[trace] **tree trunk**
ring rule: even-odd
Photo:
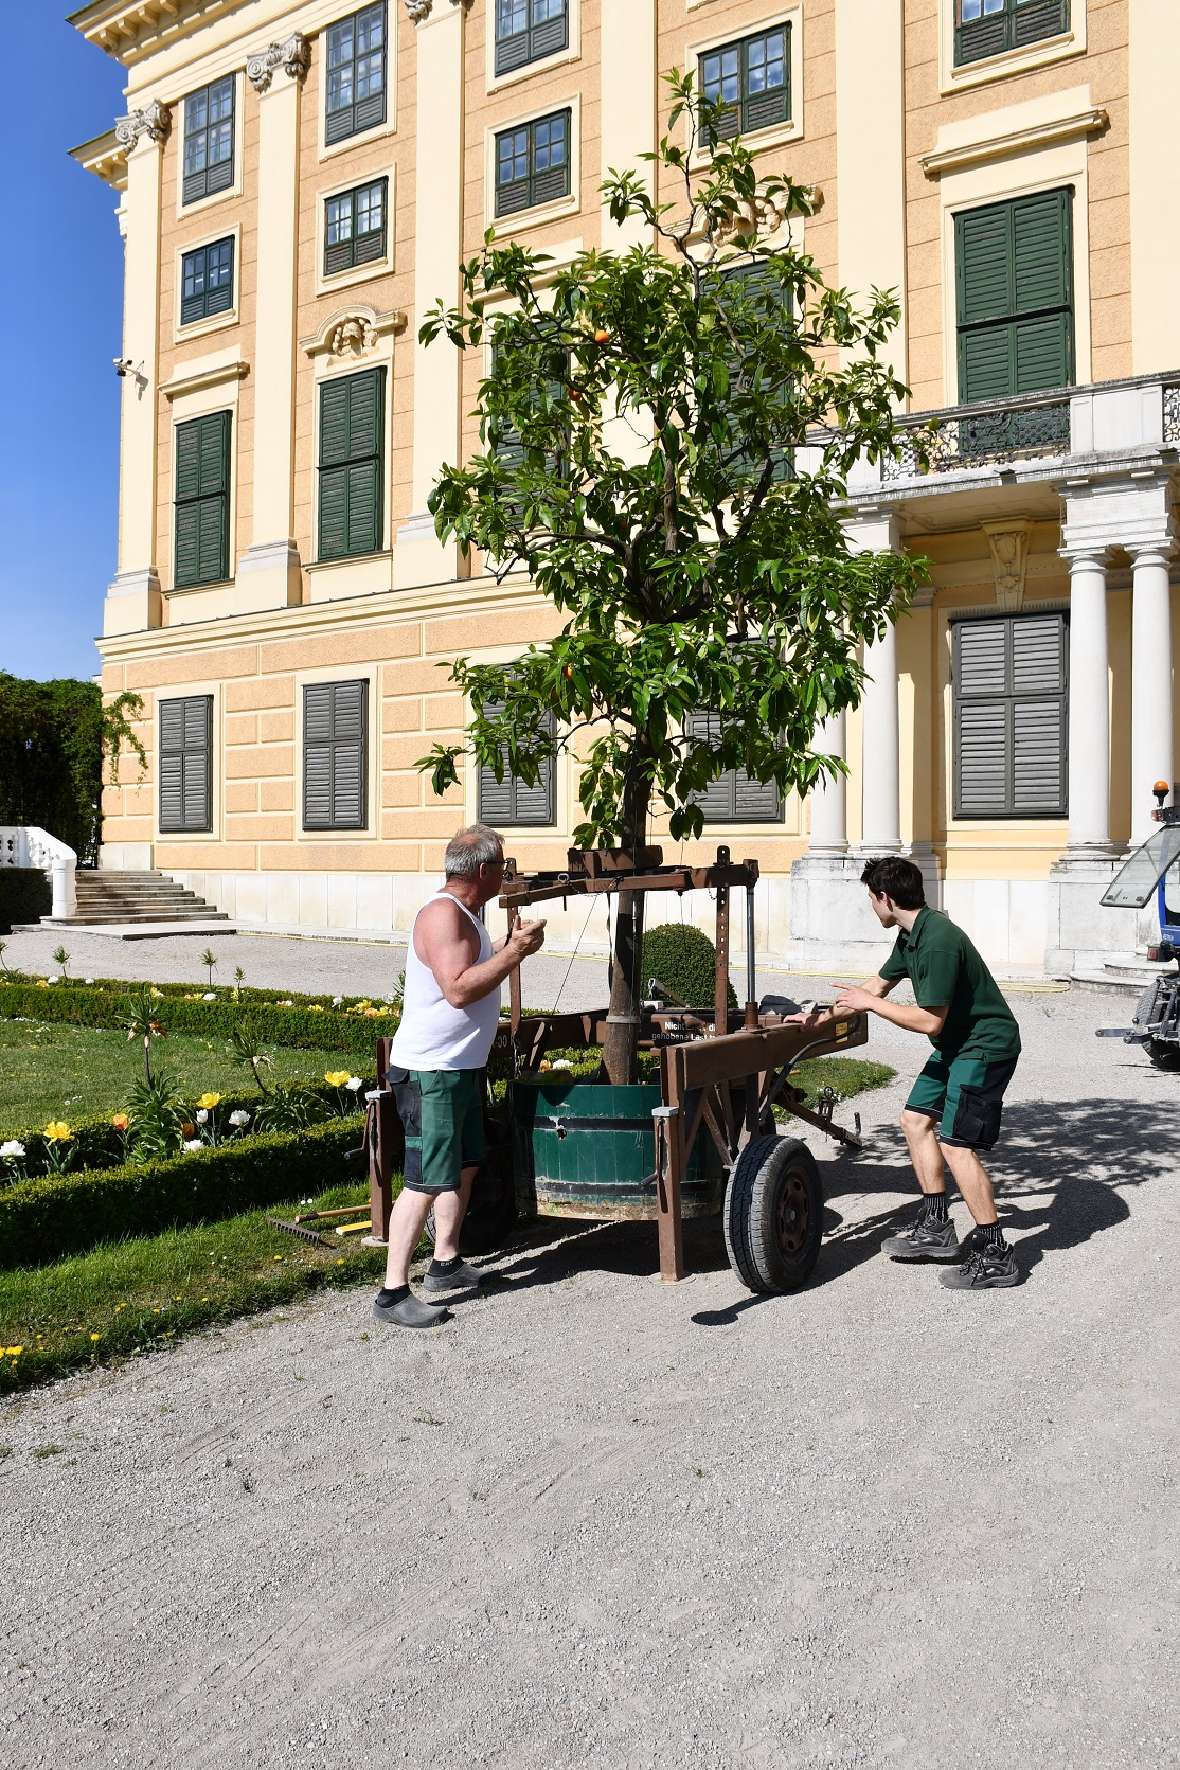
[[[613,944],[610,1003],[605,1035],[603,1059],[608,1081],[616,1085],[630,1085],[638,1080],[638,1043],[640,1034],[643,981],[639,974],[642,948],[645,905],[645,893],[620,893],[615,898],[617,913]],[[632,777],[624,796],[624,827],[620,838],[623,848],[635,855],[645,840],[651,788],[646,780]]]

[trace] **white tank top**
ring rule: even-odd
[[[468,1070],[485,1068],[497,1028],[501,996],[499,987],[467,1007],[459,1008],[448,1003],[431,969],[416,954],[413,928],[407,954],[402,1017],[390,1047],[390,1063],[399,1068],[418,1070]],[[486,961],[492,954],[492,942],[484,924],[449,892],[439,891],[427,903],[445,898],[469,918],[479,936],[479,961]]]

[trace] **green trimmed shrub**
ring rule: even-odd
[[[14,925],[38,921],[43,916],[49,914],[52,906],[52,892],[49,877],[40,869],[2,867],[0,871],[0,934],[10,934]]]
[[[210,1149],[139,1165],[123,1165],[106,1170],[64,1174],[20,1182],[0,1192],[0,1269],[42,1265],[103,1243],[189,1226],[267,1206],[358,1177],[346,1169],[345,1152],[359,1146],[363,1120],[356,1115],[293,1133],[266,1133]]]
[[[672,997],[690,1008],[710,1011],[714,1008],[716,951],[713,941],[701,930],[691,925],[670,923],[655,926],[644,931],[642,952],[641,989],[646,994],[649,978],[657,977]],[[728,993],[729,1007],[734,1010],[739,1005],[731,982]]]
[[[346,1051],[372,1063],[377,1036],[392,1035],[400,1018],[393,1009],[371,1018],[326,1007],[322,1013],[308,1012],[314,998],[303,998],[307,1006],[278,1007],[272,994],[244,991],[237,1002],[230,991],[219,991],[215,1001],[184,1000],[184,993],[193,994],[192,986],[170,986],[161,990],[160,1018],[167,1032],[187,1032],[228,1038],[238,1024],[248,1019],[262,1042],[296,1049]],[[42,984],[0,981],[0,1018],[27,1019],[99,1029],[122,1028],[126,1022],[125,1002],[133,984],[105,980],[90,986],[68,982],[47,987]]]

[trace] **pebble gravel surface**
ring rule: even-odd
[[[858,1101],[869,1136],[862,1154],[838,1156],[817,1136],[828,1204],[826,1241],[812,1283],[793,1297],[755,1298],[732,1277],[714,1226],[692,1227],[686,1284],[656,1282],[654,1229],[547,1225],[487,1262],[488,1284],[430,1335],[399,1334],[370,1320],[368,1294],[334,1292],[7,1403],[0,1424],[0,1561],[5,1571],[0,1728],[8,1770],[281,1770],[409,1765],[534,1770],[779,1770],[785,1766],[1023,1767],[1071,1770],[1180,1765],[1177,1230],[1180,1078],[1155,1072],[1136,1049],[1093,1038],[1128,1007],[1096,995],[1014,992],[1026,1044],[993,1164],[1025,1283],[1011,1291],[961,1296],[938,1285],[936,1269],[892,1265],[878,1249],[914,1208],[896,1115],[925,1044],[874,1021],[868,1052],[898,1067],[897,1083]]]

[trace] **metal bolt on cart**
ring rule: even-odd
[[[756,1001],[753,958],[756,861],[734,862],[723,845],[711,866],[665,865],[660,848],[569,850],[566,870],[521,875],[508,860],[500,904],[507,911],[509,931],[527,905],[574,897],[613,896],[623,914],[636,893],[710,891],[716,901],[716,969],[713,1007],[676,1003],[655,987],[643,1005],[638,1049],[658,1053],[659,1080],[625,1087],[577,1079],[558,1069],[539,1070],[546,1051],[603,1045],[608,1010],[522,1015],[519,972],[512,973],[510,1014],[492,1053],[508,1069],[504,1099],[488,1106],[489,1154],[476,1185],[467,1224],[469,1247],[489,1250],[503,1240],[518,1215],[657,1222],[660,1278],[671,1282],[685,1277],[683,1219],[721,1213],[730,1265],[750,1291],[786,1292],[803,1285],[817,1262],[822,1230],[823,1199],[818,1166],[804,1142],[777,1134],[775,1109],[794,1115],[844,1145],[859,1147],[859,1134],[834,1123],[831,1093],[809,1106],[790,1076],[802,1058],[849,1050],[867,1041],[867,1016],[853,1012],[811,1027],[785,1019],[797,1006],[781,997]],[[373,1240],[386,1239],[393,1174],[400,1168],[404,1147],[391,1092],[384,1090],[370,1103],[368,1126]],[[730,896],[735,889],[745,890],[746,996],[744,1011],[730,1009]],[[388,1068],[388,1041],[378,1041],[378,1075]]]

